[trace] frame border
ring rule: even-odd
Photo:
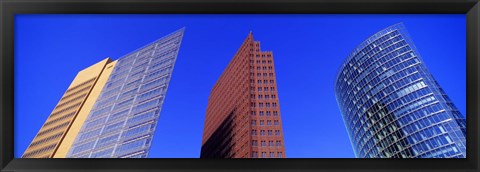
[[[200,0],[69,0],[5,0],[0,2],[1,41],[0,46],[1,59],[0,80],[0,171],[48,171],[57,170],[61,171],[86,170],[99,171],[106,170],[139,171],[197,171],[228,170],[233,172],[246,170],[253,171],[367,171],[377,170],[400,171],[479,171],[479,117],[474,114],[479,114],[479,89],[480,25],[480,5],[479,0],[296,0]],[[327,14],[445,14],[466,14],[467,42],[467,94],[467,159],[364,159],[346,158],[342,159],[326,158],[318,159],[298,158],[274,159],[127,159],[15,159],[13,153],[14,141],[13,137],[14,87],[14,24],[15,14],[154,14],[158,13],[181,14]]]

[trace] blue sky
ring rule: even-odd
[[[356,46],[373,34],[382,29],[399,22],[404,23],[430,71],[463,114],[466,112],[466,40],[465,15],[17,15],[15,19],[15,119],[14,123],[15,141],[15,157],[20,157],[28,146],[75,76],[77,72],[107,57],[115,59],[182,27],[186,28],[184,37],[150,152],[150,158],[199,158],[204,119],[209,92],[249,32],[253,32],[255,40],[260,41],[263,51],[273,51],[277,76],[278,91],[282,116],[287,158],[353,158],[354,154],[334,96],[334,83],[336,73],[343,61]]]

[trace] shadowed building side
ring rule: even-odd
[[[275,73],[272,53],[261,51],[259,42],[254,41],[252,32],[247,37],[214,86],[210,95],[207,107],[202,143],[201,158],[285,158],[285,149],[283,145],[283,137]]]
[[[234,146],[234,143],[232,139],[233,127],[233,121],[232,117],[234,113],[235,112],[231,112],[227,117],[221,124],[214,132],[208,140],[203,145],[201,149],[201,157],[199,158],[230,158],[234,157],[235,153],[231,153]]]

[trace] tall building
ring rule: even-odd
[[[184,28],[159,39],[124,56],[115,61],[106,59],[80,72],[62,98],[23,156],[27,158],[39,157],[44,158],[50,157],[57,158],[143,158],[147,157],[152,139],[156,126],[183,36]]]
[[[75,138],[93,106],[112,71],[112,67],[116,64],[107,58],[79,72],[70,85],[60,100],[23,155],[22,158],[50,158],[62,154],[65,158],[65,150],[68,150],[71,146],[73,142],[73,138]]]
[[[202,143],[201,154],[201,158],[285,158],[285,152],[280,111],[272,52],[261,51],[259,42],[254,41],[252,33],[250,33],[216,83],[211,91],[207,108]]]
[[[94,106],[81,130],[66,157],[79,158],[147,158],[152,139],[160,113],[183,36],[184,28],[177,31],[155,41],[128,54],[120,58]]]
[[[465,119],[427,69],[405,28],[403,24],[399,23],[378,32],[359,45],[348,57],[342,65],[338,73],[335,87],[336,97],[356,156],[360,158],[466,158],[466,123]]]

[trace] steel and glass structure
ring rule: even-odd
[[[184,29],[179,30],[153,42],[120,58],[95,104],[76,139],[68,153],[67,157],[78,158],[147,158],[152,139],[160,113],[183,36]]]
[[[403,24],[399,23],[380,31],[369,38],[355,48],[342,65],[337,76],[335,91],[338,104],[356,156],[360,158],[466,158],[466,123],[465,119],[427,69],[424,63]]]

